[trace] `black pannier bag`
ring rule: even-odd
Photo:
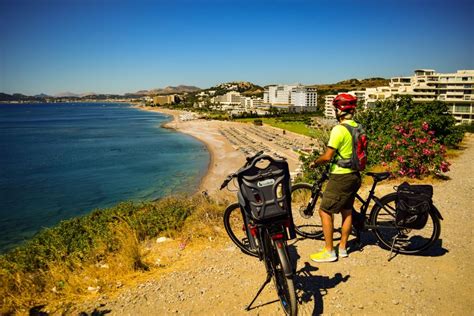
[[[429,212],[433,205],[432,203],[433,189],[432,185],[411,185],[404,181],[397,189],[396,212],[396,224],[400,227],[412,229],[422,229],[427,223],[429,216]]]
[[[287,162],[285,160],[275,159],[267,155],[261,155],[255,159],[249,166],[238,172],[238,182],[240,190],[240,194],[239,199],[243,198],[241,205],[244,205],[246,213],[253,219],[259,222],[280,218],[291,218],[291,197],[290,176]],[[260,165],[264,165],[263,169]]]

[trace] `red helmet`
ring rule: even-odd
[[[344,93],[337,95],[333,100],[333,106],[339,110],[344,112],[355,109],[357,105],[357,97],[354,96],[350,94]]]

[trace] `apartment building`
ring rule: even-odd
[[[399,92],[399,87],[383,86],[379,87],[369,88],[366,88],[364,98],[364,106],[367,107],[374,107],[376,102],[378,101],[382,101],[393,97]]]
[[[410,77],[410,85],[406,84],[398,87],[398,94],[405,95],[409,95],[413,96],[413,100],[417,102],[423,102],[437,100],[442,101],[447,103],[450,111],[458,123],[470,123],[474,121],[474,70],[459,70],[455,73],[437,73],[431,69],[419,69],[415,71],[414,76]],[[392,85],[397,83],[397,79],[403,77],[396,77],[389,83]]]
[[[338,95],[326,95],[325,98],[325,108],[324,113],[325,117],[331,119],[336,119],[335,112],[334,108],[332,104],[333,99]]]

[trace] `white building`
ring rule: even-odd
[[[263,103],[270,105],[276,108],[292,112],[315,111],[317,106],[317,90],[313,87],[307,87],[299,84],[297,85],[273,85],[266,88],[264,92]]]
[[[389,86],[384,86],[364,89],[366,91],[353,91],[347,92],[358,97],[359,101],[363,100],[364,107],[373,107],[377,101],[381,101],[395,97],[397,95],[411,95],[414,102],[425,102],[437,100],[448,103],[449,110],[452,114],[458,123],[470,123],[474,121],[474,70],[459,70],[455,73],[437,73],[431,69],[419,69],[415,71],[413,76],[394,77],[390,79]],[[328,95],[325,99],[325,116],[329,118],[334,117],[332,102],[334,95]]]
[[[377,101],[382,101],[393,97],[397,94],[398,94],[399,89],[397,87],[385,86],[380,86],[382,87],[367,88],[365,91],[364,103],[365,107],[373,107]]]
[[[324,114],[326,118],[336,119],[334,108],[332,104],[333,100],[336,96],[337,95],[326,95],[325,98],[325,107]]]
[[[313,87],[297,86],[291,90],[291,104],[297,108],[296,112],[309,111],[315,111],[317,106],[317,89]]]
[[[245,109],[247,111],[251,111],[255,109],[260,106],[263,102],[264,101],[260,98],[242,97],[241,98],[241,107]]]
[[[264,92],[264,102],[267,103],[274,105],[290,105],[291,103],[291,93],[292,89],[297,87],[297,85],[273,85],[267,87]]]
[[[219,103],[223,105],[240,105],[241,103],[241,96],[239,92],[234,91],[230,91],[223,95],[214,97],[214,101],[215,103]]]
[[[396,95],[409,95],[413,97],[413,101],[418,102],[426,102],[436,100],[448,103],[449,110],[453,115],[458,123],[469,123],[474,121],[474,70],[459,70],[455,73],[437,73],[432,69],[417,69],[412,77],[395,77],[390,80],[389,86],[366,89],[366,97],[365,104],[369,106],[379,100],[387,99]]]

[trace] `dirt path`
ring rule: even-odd
[[[323,246],[322,241],[300,240],[292,242],[293,253],[298,255],[297,295],[300,301],[299,309],[300,315],[331,314],[417,314],[430,315],[435,314],[472,315],[474,305],[472,297],[473,289],[473,228],[472,211],[474,191],[474,136],[467,138],[467,148],[460,157],[454,160],[449,176],[451,180],[436,184],[434,201],[445,218],[442,222],[441,243],[423,256],[396,256],[391,262],[387,261],[389,253],[374,244],[370,232],[364,235],[365,246],[363,252],[354,252],[347,258],[334,263],[317,264],[309,260],[309,254]],[[150,280],[134,288],[125,290],[115,299],[78,306],[76,311],[84,310],[90,314],[94,309],[116,315],[164,315],[169,314],[192,315],[273,315],[282,314],[273,286],[268,286],[256,302],[254,310],[247,312],[242,309],[251,300],[265,277],[264,266],[258,260],[244,255],[228,241],[209,243],[202,249],[186,249],[183,253],[183,265],[178,271],[166,274],[157,280]],[[387,184],[379,193],[389,192],[390,188]]]

